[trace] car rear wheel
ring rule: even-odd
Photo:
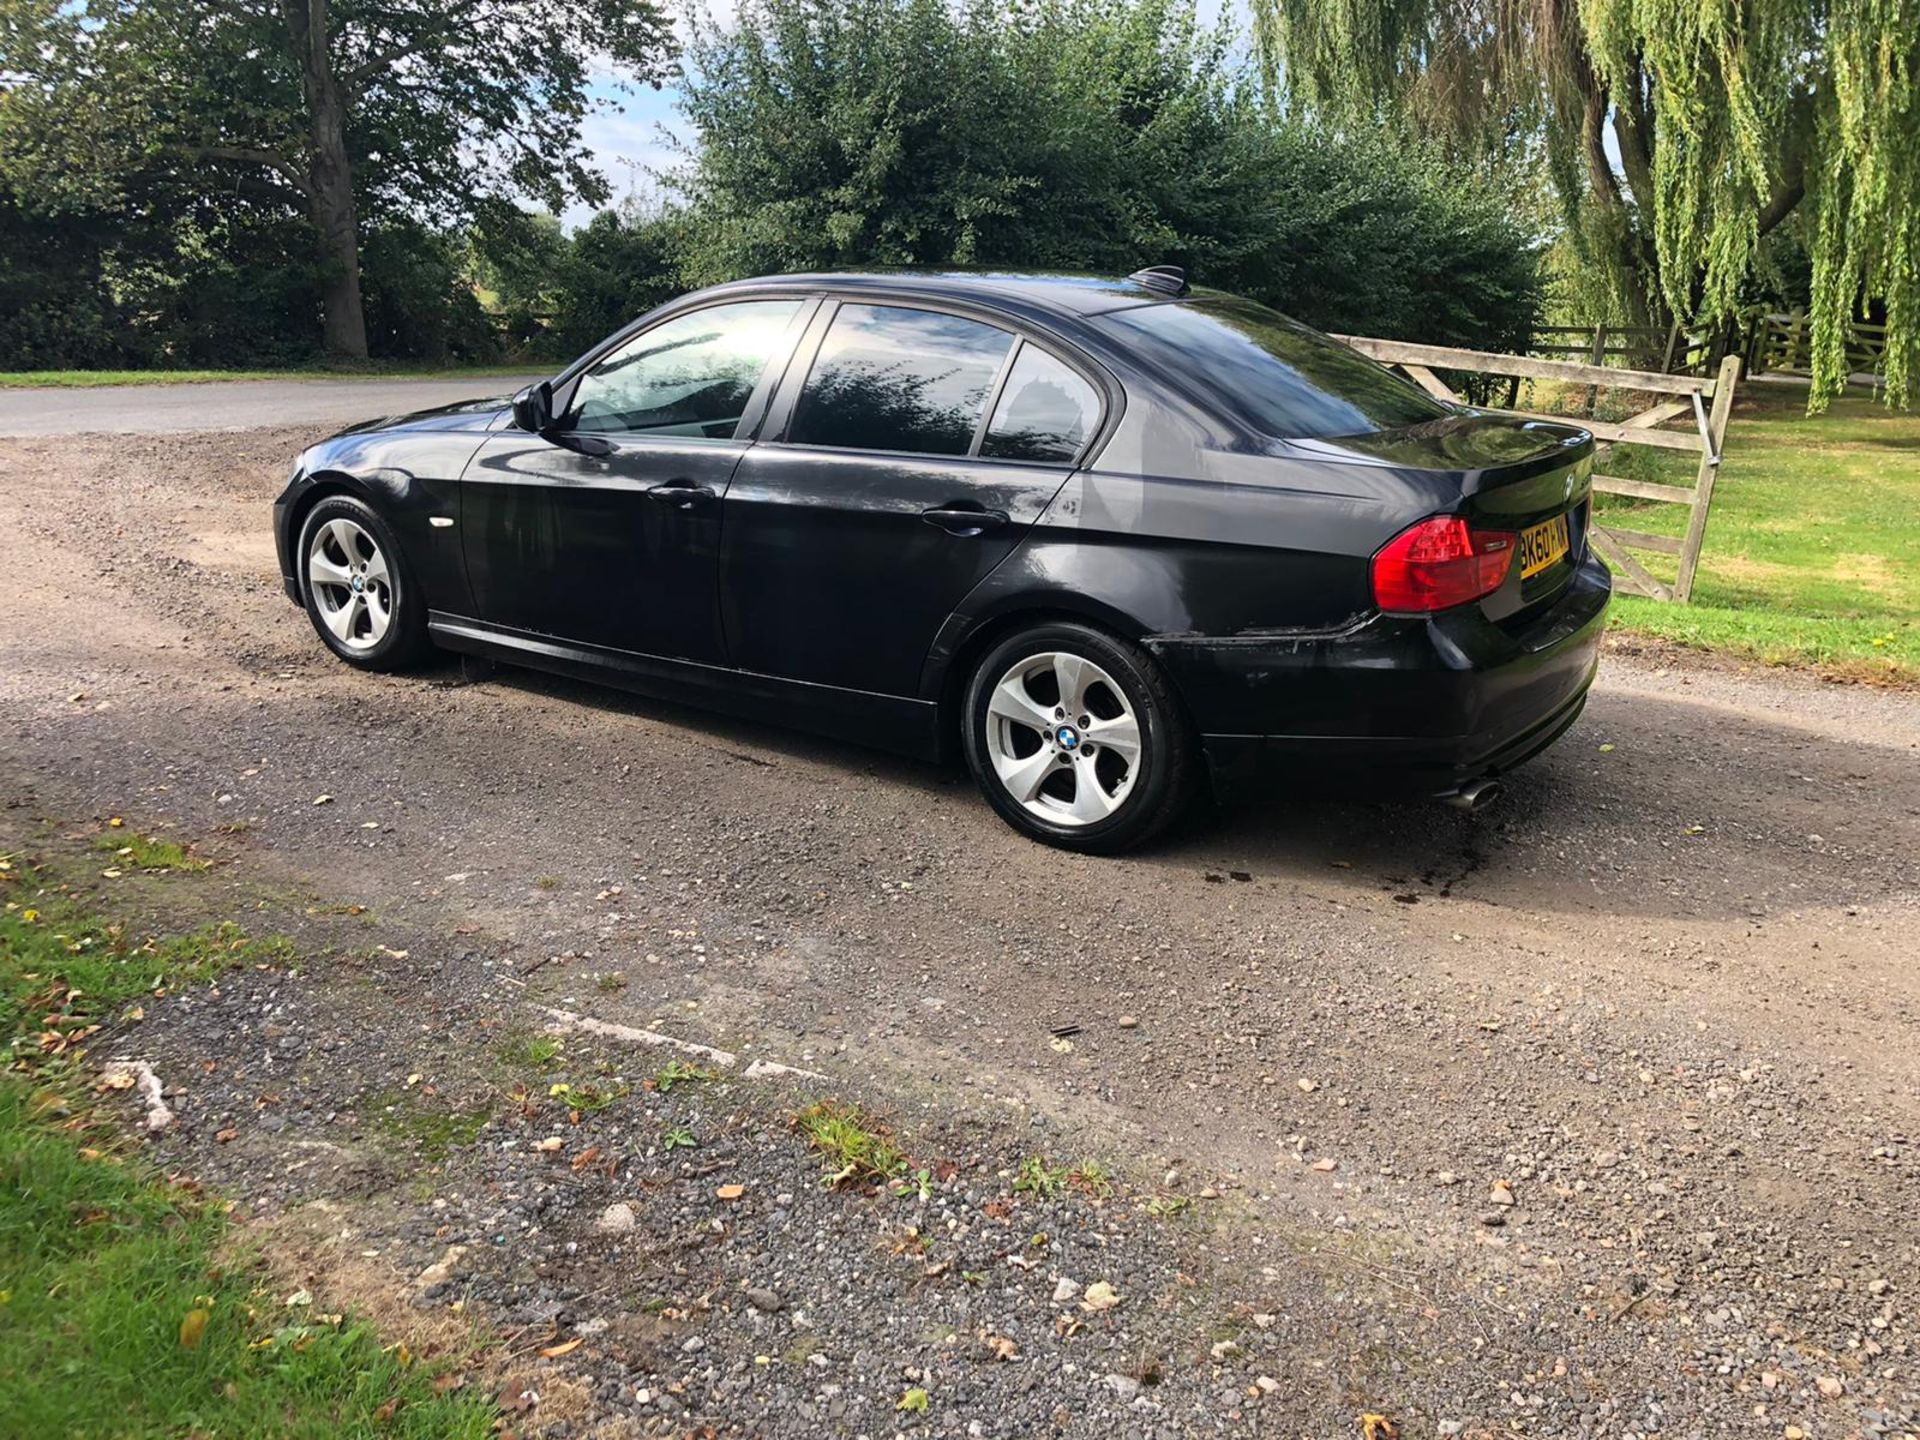
[[[335,654],[352,665],[371,670],[398,670],[417,662],[428,649],[424,599],[416,592],[393,532],[372,508],[351,496],[327,496],[312,508],[301,527],[298,552],[305,608],[319,636]]]
[[[965,704],[965,751],[971,771],[990,803],[1016,829],[1048,844],[1088,853],[1113,854],[1144,844],[1178,816],[1193,790],[1194,749],[1170,686],[1148,654],[1086,625],[1059,621],[1035,626],[1002,640],[983,657],[970,678]]]

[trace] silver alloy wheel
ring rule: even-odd
[[[310,595],[323,623],[341,645],[356,652],[371,649],[384,638],[392,622],[394,598],[388,562],[370,533],[352,519],[338,516],[321,524],[314,532],[308,548],[307,571]]]
[[[992,687],[986,722],[986,752],[995,774],[1011,796],[1029,812],[1055,825],[1080,827],[1109,818],[1124,804],[1138,773],[1142,749],[1141,726],[1123,689],[1101,666],[1082,656],[1066,652],[1045,652],[1022,658]]]

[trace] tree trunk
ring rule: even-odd
[[[346,105],[344,91],[332,68],[328,42],[328,0],[283,0],[283,11],[301,66],[309,119],[308,161],[310,214],[320,242],[325,271],[323,285],[323,337],[327,352],[353,358],[367,358],[368,347],[361,289],[351,163],[346,142]]]

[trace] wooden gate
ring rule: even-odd
[[[1596,468],[1616,444],[1693,452],[1700,456],[1693,486],[1653,483],[1595,472],[1592,486],[1599,493],[1686,505],[1691,509],[1683,537],[1675,537],[1597,523],[1590,526],[1590,544],[1615,571],[1617,591],[1680,603],[1690,601],[1741,362],[1738,356],[1728,355],[1712,377],[1654,372],[1350,336],[1336,337],[1381,363],[1397,367],[1434,396],[1460,404],[1460,399],[1434,372],[1439,369],[1558,382],[1575,386],[1620,388],[1669,397],[1624,420],[1614,422],[1520,410],[1488,410],[1497,413],[1577,425],[1594,434]],[[1635,550],[1677,556],[1677,575],[1671,586],[1657,579],[1634,554]],[[1691,430],[1668,430],[1659,427],[1690,414],[1695,423]]]

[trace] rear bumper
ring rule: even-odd
[[[1578,718],[1594,676],[1612,581],[1603,563],[1589,554],[1551,608],[1518,629],[1487,620],[1476,605],[1421,621],[1374,616],[1336,634],[1152,637],[1146,642],[1167,668],[1199,730],[1214,788],[1225,798],[1276,789],[1336,787],[1346,793],[1447,795],[1468,781],[1510,770],[1552,744]]]

